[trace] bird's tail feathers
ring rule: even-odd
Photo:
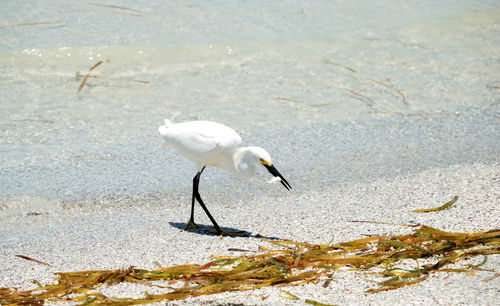
[[[169,127],[173,124],[169,119],[164,119],[164,124],[165,122],[164,126]]]
[[[167,142],[168,136],[168,131],[169,129],[173,124],[170,120],[166,119],[165,118],[164,123],[166,124],[159,126],[158,131],[160,135],[164,137],[165,141],[166,142],[162,145],[164,146],[168,146],[169,144],[168,140]]]
[[[169,139],[170,137],[169,132],[169,128],[173,126],[174,124],[173,122],[176,117],[181,113],[179,112],[175,112],[171,117],[171,119],[170,120],[165,118],[164,121],[164,125],[160,126],[158,129],[158,131],[163,138],[165,139],[165,143],[162,146],[164,147],[169,145],[170,143]]]

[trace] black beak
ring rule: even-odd
[[[278,177],[281,179],[280,181],[284,187],[288,190],[289,190],[292,188],[291,186],[286,180],[278,171],[273,165],[264,165],[267,169],[274,177]]]

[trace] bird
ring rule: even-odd
[[[250,178],[255,175],[257,166],[263,166],[274,176],[270,182],[279,181],[289,191],[292,187],[288,182],[273,165],[270,155],[265,149],[257,146],[240,146],[243,140],[238,133],[228,126],[217,122],[200,120],[174,123],[165,118],[164,125],[159,126],[158,131],[165,141],[164,146],[171,146],[181,155],[195,163],[197,172],[193,179],[191,207],[190,218],[183,229],[193,228],[196,232],[200,228],[194,221],[195,200],[199,203],[214,226],[216,235],[240,235],[234,232],[223,231],[209,212],[198,191],[199,187],[200,177],[207,166],[220,168],[239,178]]]

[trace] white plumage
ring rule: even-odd
[[[165,145],[170,145],[176,149],[180,154],[192,161],[196,164],[198,171],[193,180],[193,191],[191,217],[186,225],[185,229],[192,226],[196,231],[198,227],[194,222],[194,203],[196,198],[209,217],[213,224],[218,234],[222,234],[222,232],[204,204],[198,192],[199,180],[201,174],[206,166],[210,166],[220,168],[225,170],[240,178],[250,178],[255,174],[256,168],[259,164],[264,166],[275,177],[273,181],[280,180],[284,187],[291,190],[290,185],[276,169],[273,165],[270,155],[262,148],[254,146],[246,147],[240,147],[242,140],[240,136],[232,129],[220,123],[208,121],[194,121],[178,123],[173,123],[165,118],[165,124],[159,127],[158,131],[165,140]]]

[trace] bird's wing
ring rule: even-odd
[[[241,137],[232,129],[222,124],[214,122],[208,121],[192,121],[192,122],[179,123],[179,128],[183,129],[185,133],[196,135],[204,139],[204,141],[212,143],[225,149],[234,148],[238,147],[242,141]]]
[[[216,159],[227,151],[238,147],[242,140],[240,136],[232,129],[224,125],[218,123],[206,121],[193,121],[175,124],[160,131],[160,132],[167,142],[173,145],[182,155],[199,164],[206,164]]]
[[[241,137],[232,129],[224,125],[218,123],[206,121],[197,121],[190,131],[197,139],[197,141],[204,144],[206,160],[215,160],[221,155],[228,151],[231,151],[240,145],[242,141]]]
[[[241,138],[236,131],[229,127],[223,124],[215,122],[207,121],[195,121],[196,125],[201,134],[202,133],[216,137],[228,139],[237,139],[241,142]]]

